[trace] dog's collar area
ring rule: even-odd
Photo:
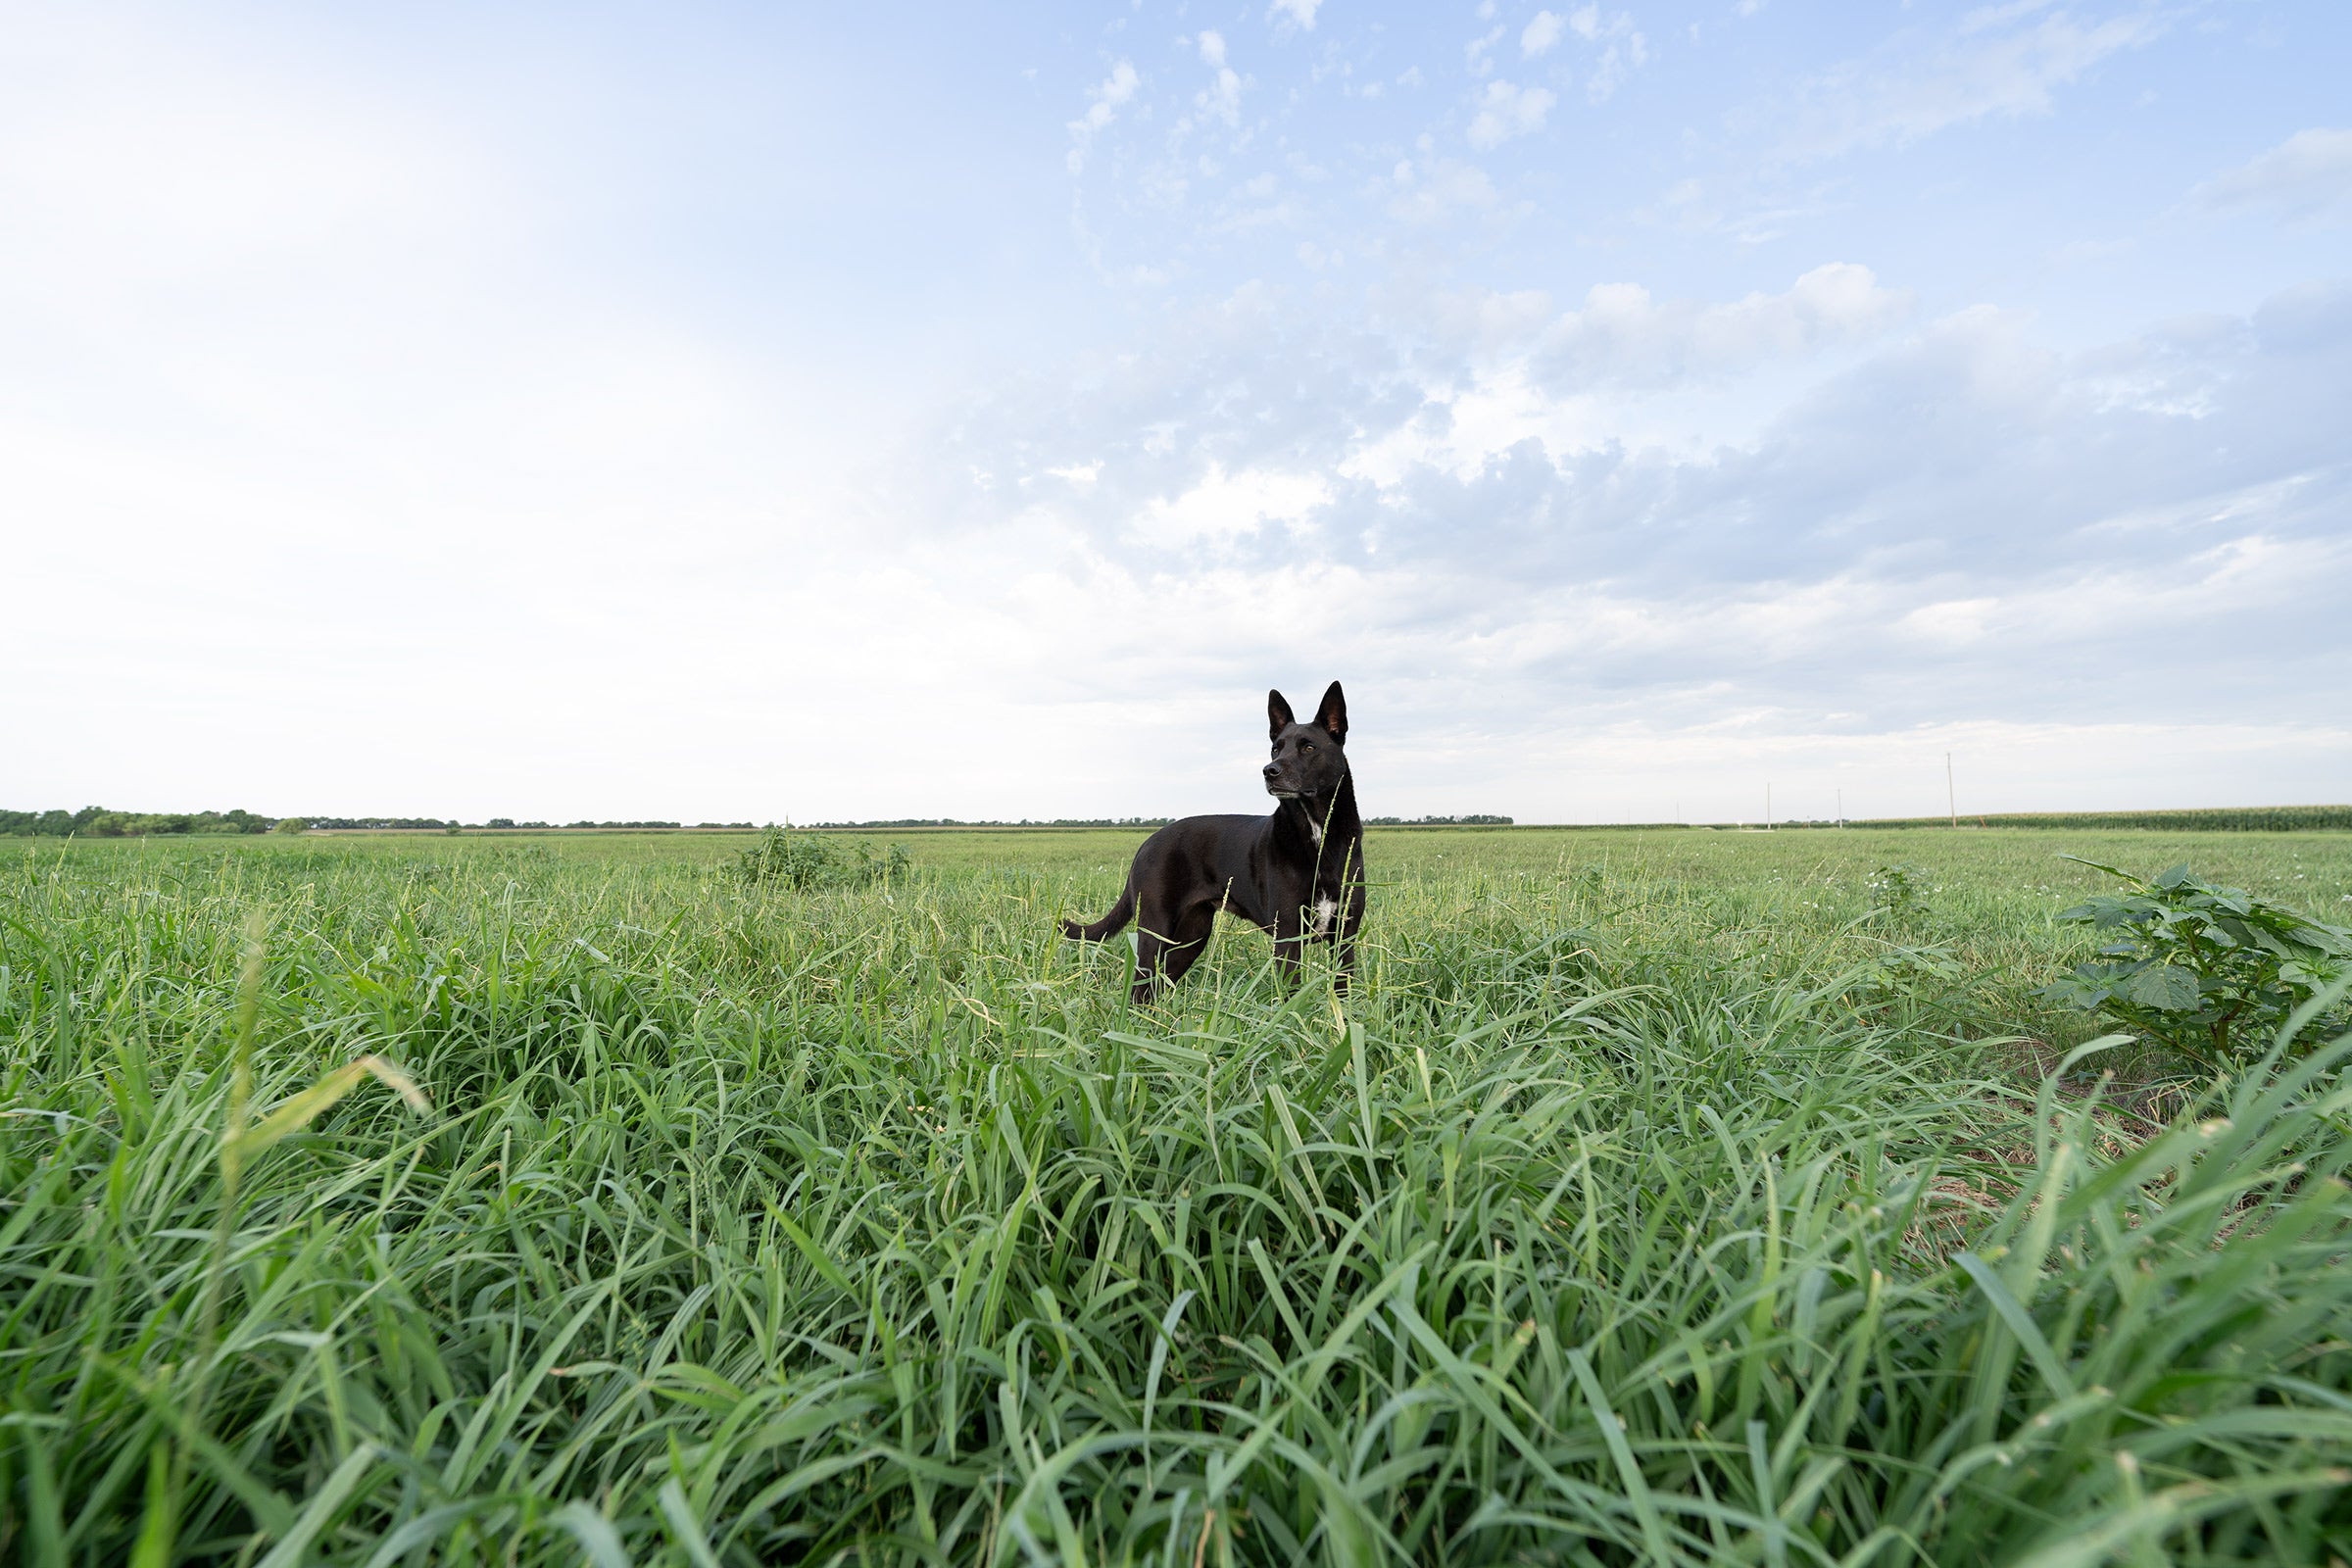
[[[1327,814],[1327,807],[1320,808],[1313,797],[1300,793],[1281,793],[1276,796],[1280,801],[1297,803],[1301,808],[1297,817],[1312,847],[1319,851],[1324,843],[1326,823],[1322,818]]]

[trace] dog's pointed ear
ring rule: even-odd
[[[1336,740],[1344,744],[1347,738],[1348,722],[1345,698],[1341,683],[1335,680],[1324,693],[1314,722],[1327,730]]]
[[[1269,690],[1268,708],[1270,738],[1279,739],[1284,729],[1296,722],[1294,712],[1287,701],[1278,690]]]

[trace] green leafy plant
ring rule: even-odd
[[[736,869],[743,882],[756,886],[781,886],[803,891],[833,887],[861,887],[909,870],[912,862],[905,846],[893,845],[880,854],[864,839],[848,846],[839,839],[787,826],[767,828],[757,842],[741,854]]]
[[[1891,924],[1907,925],[1928,910],[1922,885],[1924,873],[1912,866],[1901,864],[1886,864],[1874,869],[1869,879],[1872,901],[1872,913]]]
[[[2110,865],[2064,856],[2121,880],[2129,891],[2093,896],[2058,916],[2111,936],[2095,959],[2076,965],[2070,977],[2044,989],[2043,996],[2106,1015],[2203,1061],[2218,1065],[2231,1060],[2240,1045],[2269,1037],[2296,1005],[2342,973],[2352,956],[2352,931],[2315,921],[2238,889],[2206,883],[2180,863],[2146,881]]]

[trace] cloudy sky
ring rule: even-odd
[[[2352,9],[2333,0],[2014,0],[2003,4],[1119,3],[1052,7],[8,5],[0,8],[0,641],[9,696],[0,805],[540,817],[1056,816],[1256,808],[1264,691],[1348,683],[1366,810],[1582,821],[1760,817],[1938,811],[1951,752],[1962,811],[2352,800]]]

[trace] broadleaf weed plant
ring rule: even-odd
[[[2213,1068],[2233,1065],[2278,1029],[2293,1009],[2344,973],[2352,956],[2352,931],[2316,921],[2243,890],[2206,882],[2181,863],[2146,880],[2105,863],[2066,857],[2126,883],[2126,891],[2092,896],[2057,916],[2108,938],[2096,956],[2043,991],[2050,1000],[2100,1013]],[[2340,1005],[2321,1026],[2345,1023]]]
[[[1924,885],[1927,875],[1915,866],[1889,862],[1871,871],[1868,883],[1871,896],[1873,915],[1890,926],[1906,928],[1917,923],[1928,911]]]
[[[849,845],[831,836],[786,826],[770,826],[739,858],[736,874],[753,886],[779,886],[802,892],[825,888],[860,888],[908,871],[912,862],[905,846],[893,844],[879,854],[869,842],[861,838]]]

